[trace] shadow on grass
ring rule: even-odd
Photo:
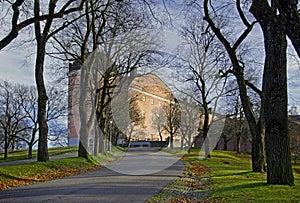
[[[234,176],[243,175],[251,174],[254,172],[250,171],[244,171],[246,172],[233,173],[221,175],[218,175],[218,177]]]
[[[265,187],[269,185],[265,182],[256,182],[254,183],[249,183],[238,185],[232,186],[221,188],[220,187],[219,191],[226,192],[241,190],[246,189],[250,189],[260,187]]]

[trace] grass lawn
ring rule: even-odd
[[[215,151],[211,153],[213,158],[202,161],[196,159],[198,158],[191,156],[190,158],[195,160],[196,162],[204,165],[211,169],[212,183],[213,187],[212,188],[211,200],[224,200],[224,202],[300,202],[300,175],[299,173],[300,165],[293,165],[294,170],[295,186],[271,185],[266,184],[266,173],[257,173],[251,172],[251,164],[249,155],[238,155],[233,152]],[[197,154],[194,150],[194,156]]]
[[[203,187],[198,187],[210,197],[202,199],[202,201],[194,200],[189,199],[182,191],[178,197],[173,194],[171,199],[169,198],[169,202],[233,202],[237,203],[244,202],[300,202],[300,164],[297,165],[293,165],[294,170],[295,186],[271,185],[266,184],[266,173],[255,173],[251,172],[251,157],[247,154],[238,155],[233,152],[223,151],[213,151],[210,159],[202,160],[198,159],[198,150],[193,149],[190,155],[186,155],[183,157],[183,161],[190,173],[199,180],[201,184],[205,183]],[[183,184],[181,181],[176,180],[149,202],[157,202],[161,201],[161,197],[169,195],[170,188],[174,188],[178,187],[178,184]],[[206,177],[206,182],[201,183],[201,175]],[[201,174],[201,170],[206,170],[205,175]],[[197,170],[190,170],[191,165]],[[190,180],[185,182],[187,186]],[[209,184],[207,184],[208,177],[209,176]],[[198,169],[194,166],[198,165]]]
[[[3,162],[14,161],[18,160],[22,160],[27,159],[28,155],[28,150],[18,150],[16,151],[10,152],[8,156],[8,159],[4,159],[4,154],[2,153],[0,153],[0,163]],[[76,147],[59,147],[57,148],[49,148],[48,153],[49,151],[49,156],[54,156],[63,154],[72,152],[76,152],[78,148]],[[33,150],[33,159],[36,159],[37,155],[37,150]]]
[[[35,162],[29,163],[10,166],[4,166],[0,167],[0,190],[7,189],[13,187],[45,181],[74,175],[84,173],[88,170],[92,170],[100,168],[100,165],[91,158],[89,160],[82,158],[76,157],[71,158],[66,158],[48,161],[49,162]],[[52,156],[77,151],[77,147],[64,147],[62,148],[57,148],[49,149],[49,155]],[[3,161],[10,161],[24,159],[24,155],[26,158],[26,151],[19,151],[11,154],[9,159]]]

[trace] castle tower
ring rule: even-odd
[[[68,81],[68,146],[78,146],[79,142],[79,136],[76,130],[76,123],[73,117],[72,112],[73,100],[73,95],[75,92],[76,85],[80,80],[80,70],[81,66],[80,66],[79,62],[74,62],[73,64],[69,64]]]

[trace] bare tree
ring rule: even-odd
[[[190,153],[192,145],[197,134],[200,126],[199,125],[199,120],[201,116],[201,114],[200,116],[202,110],[196,110],[194,109],[201,108],[198,104],[192,100],[193,101],[191,101],[186,100],[182,102],[181,109],[181,113],[186,116],[182,116],[180,125],[181,139],[181,148],[183,151],[185,142],[187,145],[188,153]]]
[[[244,71],[245,65],[239,57],[237,53],[240,49],[241,45],[251,31],[256,22],[254,20],[251,24],[248,20],[241,7],[240,0],[236,1],[236,8],[238,12],[238,15],[242,22],[245,27],[244,31],[232,42],[230,42],[217,26],[212,16],[217,16],[212,3],[210,0],[204,0],[203,4],[204,14],[205,15],[204,19],[215,34],[218,39],[223,45],[225,49],[232,64],[232,68],[225,72],[224,76],[226,76],[231,72],[235,77],[239,88],[239,92],[244,112],[247,119],[250,130],[252,137],[252,170],[256,172],[260,172],[264,170],[264,163],[263,144],[262,140],[263,126],[263,119],[262,115],[258,120],[252,110],[251,103],[248,96],[248,90],[246,84],[259,94],[261,94],[261,91],[248,81],[245,78]]]
[[[24,115],[26,116],[27,124],[27,129],[26,133],[19,135],[17,137],[28,145],[28,158],[32,158],[33,147],[38,141],[37,135],[38,129],[37,111],[37,107],[38,103],[37,104],[38,99],[37,92],[35,88],[33,87],[27,87],[23,85],[20,85],[16,93],[20,99],[21,103],[22,110],[24,111]]]
[[[21,31],[27,27],[41,21],[45,21],[45,20],[62,18],[65,15],[67,15],[76,11],[81,10],[82,5],[78,7],[76,6],[72,7],[76,2],[76,0],[69,0],[57,10],[47,14],[36,15],[30,11],[34,10],[32,8],[32,4],[38,4],[41,2],[37,1],[33,3],[24,0],[8,1],[0,1],[2,7],[7,10],[4,18],[10,19],[10,26],[9,31],[0,41],[0,50],[1,50],[12,42],[16,38],[18,37],[20,31]],[[57,5],[57,1],[52,1],[53,5]]]
[[[281,11],[281,7],[278,6],[278,0],[273,0],[269,3],[268,1],[256,1],[256,0],[251,3],[250,11],[257,20],[260,25],[264,36],[265,54],[265,60],[263,77],[262,102],[262,107],[264,110],[265,132],[266,157],[267,163],[267,182],[271,184],[279,184],[292,185],[294,184],[294,180],[291,162],[290,142],[288,134],[288,121],[287,102],[288,98],[287,93],[287,51],[286,28],[284,22],[284,15],[278,15],[278,11]],[[293,39],[293,44],[298,44]]]
[[[14,148],[15,143],[16,135],[26,130],[27,128],[25,121],[26,116],[23,113],[20,98],[17,98],[16,93],[15,95],[16,90],[16,86],[7,82],[8,81],[5,81],[0,84],[0,103],[1,101],[0,108],[0,129],[1,127],[3,133],[4,147],[4,159],[8,158],[9,149],[10,147]]]
[[[33,147],[38,141],[37,134],[39,130],[38,119],[38,97],[37,90],[33,87],[27,87],[21,84],[17,94],[22,101],[21,105],[26,117],[28,125],[28,131],[26,136],[24,135],[18,136],[19,139],[24,141],[28,146],[28,157],[32,159],[32,151]],[[65,91],[55,87],[47,88],[49,97],[47,102],[46,117],[46,122],[55,122],[59,127],[58,119],[62,119],[66,116],[67,112],[67,108],[65,95]],[[49,132],[47,137],[52,134],[52,136],[54,131],[58,130],[58,126],[56,130],[56,125],[51,125]]]
[[[219,70],[225,69],[226,65],[226,60],[225,53],[217,42],[214,40],[216,36],[204,22],[190,13],[186,25],[182,29],[181,35],[183,39],[183,43],[180,47],[180,55],[185,67],[188,71],[185,75],[185,81],[192,83],[193,93],[193,98],[199,105],[203,112],[203,126],[201,126],[201,135],[205,141],[205,157],[210,157],[209,144],[207,137],[212,118],[211,116],[216,109],[212,109],[215,105],[220,97],[225,95],[224,87],[225,88],[226,79],[222,78],[218,75]]]
[[[1,85],[2,89],[0,98],[4,105],[2,107],[1,111],[3,112],[2,117],[2,129],[5,126],[6,129],[11,129],[10,136],[7,140],[11,140],[11,143],[7,142],[13,150],[15,144],[18,142],[23,142],[25,147],[28,148],[28,158],[32,158],[32,153],[33,147],[38,141],[37,135],[39,127],[38,124],[37,111],[38,113],[38,98],[37,91],[34,86],[29,87],[24,85],[10,83],[8,82],[4,82]],[[55,122],[57,125],[51,125],[51,132],[58,130],[57,126],[61,125],[59,123],[59,119],[63,119],[63,116],[66,116],[67,110],[66,102],[64,102],[65,92],[59,89],[52,88],[48,90],[49,94],[49,98],[47,106],[47,122]],[[16,112],[13,114],[8,112],[12,112]]]
[[[175,99],[169,98],[169,102],[165,103],[162,108],[164,112],[165,116],[166,119],[164,124],[164,128],[169,134],[170,135],[169,140],[170,148],[173,149],[174,140],[174,136],[175,136],[180,127],[180,121],[181,115],[180,106],[177,100]]]
[[[152,113],[153,117],[152,122],[153,128],[156,129],[159,135],[160,139],[160,141],[163,141],[163,137],[162,133],[165,131],[164,127],[166,120],[165,114],[162,108],[154,108],[151,113]]]
[[[76,60],[80,66],[80,97],[78,102],[80,115],[81,124],[80,131],[79,156],[87,157],[88,153],[86,149],[87,147],[89,129],[93,126],[95,118],[100,126],[99,134],[95,134],[94,147],[94,153],[106,153],[103,144],[108,129],[106,125],[109,112],[109,107],[115,87],[121,81],[122,77],[127,77],[129,73],[132,69],[137,67],[137,65],[145,55],[145,50],[144,46],[148,36],[139,29],[145,26],[143,16],[132,7],[131,1],[124,1],[108,0],[106,1],[86,1],[85,6],[84,17],[71,26],[72,32],[66,32],[60,35],[66,40],[60,40],[60,38],[55,38],[55,42],[58,53],[55,57],[61,57],[67,60]],[[90,111],[86,112],[86,105],[91,107]]]

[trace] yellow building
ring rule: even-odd
[[[163,106],[167,105],[174,100],[174,99],[170,90],[164,83],[160,78],[152,74],[145,74],[147,75],[136,76],[129,87],[129,90],[136,99],[136,104],[138,107],[140,115],[143,119],[143,123],[142,121],[141,124],[134,126],[134,131],[131,136],[132,141],[136,140],[159,141],[162,139],[163,142],[169,137],[169,133],[162,130],[164,125],[163,120],[160,124],[161,132],[161,138],[159,135],[158,117],[163,116]]]

